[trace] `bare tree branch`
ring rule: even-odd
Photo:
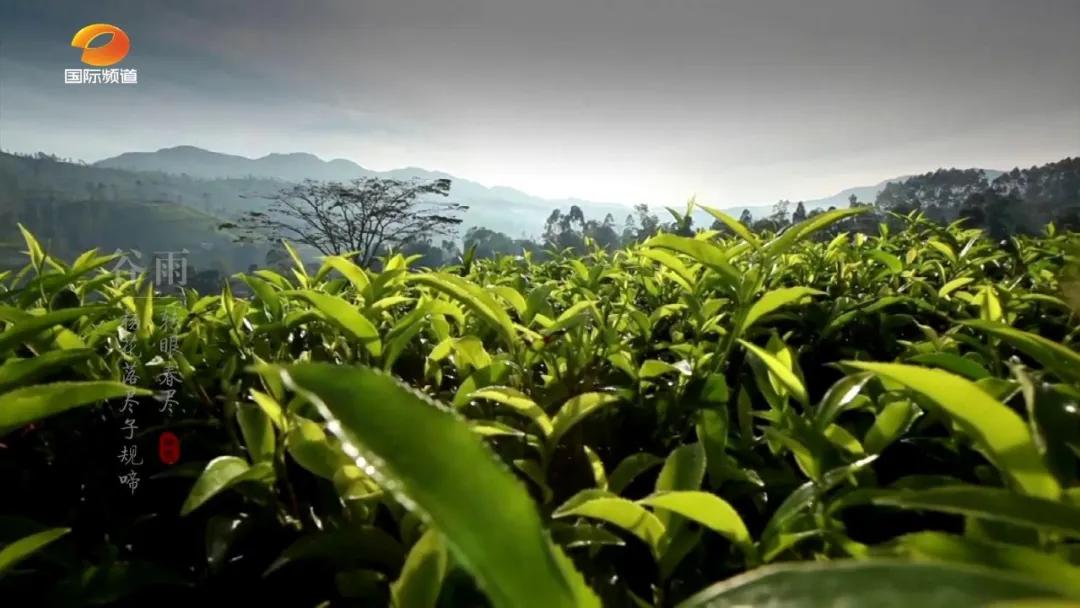
[[[363,178],[346,182],[315,182],[310,180],[284,188],[273,195],[261,197],[270,202],[264,211],[248,211],[231,227],[243,230],[248,239],[285,239],[308,245],[327,255],[357,253],[357,263],[368,267],[377,256],[418,239],[452,236],[462,221],[459,215],[469,207],[456,203],[432,200],[432,196],[448,196],[451,185],[449,178],[427,181],[372,178]]]

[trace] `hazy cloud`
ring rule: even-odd
[[[0,145],[14,150],[43,150],[92,160],[124,151],[188,144],[257,157],[270,152],[309,151],[324,157],[346,157],[376,169],[415,164],[543,195],[671,203],[697,193],[706,201],[724,205],[820,196],[845,187],[947,165],[1004,168],[1080,154],[1080,3],[1073,0],[823,0],[669,1],[617,0],[430,0],[290,2],[284,0],[237,2],[3,2],[0,31]],[[61,71],[77,64],[77,52],[66,45],[79,26],[98,21],[117,24],[128,32],[134,46],[126,63],[141,70],[138,88],[65,87]]]

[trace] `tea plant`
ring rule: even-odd
[[[34,589],[56,604],[143,603],[165,590],[178,601],[268,600],[296,604],[566,606],[898,605],[951,606],[1013,601],[1080,600],[1080,362],[1074,281],[1079,237],[1054,231],[992,244],[978,230],[933,224],[916,215],[896,218],[873,235],[849,232],[858,208],[820,214],[777,234],[756,234],[723,213],[709,210],[726,229],[689,236],[662,234],[613,254],[597,248],[583,257],[471,259],[439,271],[411,268],[415,258],[390,255],[377,273],[336,255],[309,269],[290,247],[296,265],[287,275],[266,269],[236,276],[219,294],[154,295],[150,281],[110,272],[111,257],[88,252],[70,264],[52,258],[25,232],[29,266],[0,275],[0,472],[5,486],[0,533],[0,588],[8,597]],[[126,368],[150,379],[171,363],[182,374],[172,415],[160,411],[148,381],[137,392],[150,420],[137,437],[148,461],[142,488],[133,496],[116,483],[116,436]],[[173,466],[150,462],[158,436],[166,430],[179,437],[184,456]],[[178,347],[166,356],[137,357],[172,336]]]

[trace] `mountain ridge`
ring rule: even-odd
[[[440,179],[451,179],[453,195],[469,201],[496,203],[504,200],[519,205],[550,210],[577,205],[590,217],[612,213],[616,218],[633,213],[632,203],[621,203],[592,201],[575,197],[547,198],[533,195],[511,186],[501,185],[488,186],[441,171],[411,166],[382,171],[372,170],[349,159],[339,158],[325,160],[308,152],[272,153],[255,158],[213,151],[190,145],[180,145],[149,152],[127,152],[95,162],[92,166],[138,171],[183,174],[202,179],[219,179],[253,177],[294,182],[309,179],[320,181],[341,181],[369,177]],[[862,201],[869,202],[889,183],[901,181],[911,176],[906,175],[884,180],[874,185],[847,188],[831,196],[803,200],[806,209],[846,206],[848,197],[854,193]],[[725,211],[737,214],[747,208],[756,216],[770,212],[770,204],[746,204],[720,207]],[[661,209],[662,205],[647,202],[651,208]]]

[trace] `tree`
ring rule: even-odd
[[[902,214],[906,214],[914,210],[921,210],[931,219],[942,222],[946,222],[956,218],[961,206],[970,196],[987,190],[989,185],[984,171],[976,169],[943,169],[912,177],[900,182],[892,182],[886,185],[877,196],[874,204],[881,209]]]
[[[742,212],[739,217],[739,221],[743,224],[748,227],[752,225],[754,220],[752,215],[749,209],[744,208]]]
[[[543,237],[546,246],[559,250],[570,248],[576,251],[582,251],[584,247],[583,235],[581,230],[575,230],[574,223],[584,225],[584,218],[580,208],[573,206],[568,214],[564,214],[558,209],[554,209],[546,221]]]
[[[650,213],[648,206],[645,204],[639,204],[634,206],[635,213],[637,214],[639,227],[637,238],[641,240],[648,238],[654,235],[659,231],[660,225],[659,218],[654,214]]]
[[[628,214],[625,219],[621,239],[622,244],[628,244],[633,242],[636,237],[636,225],[632,215]]]
[[[284,188],[275,194],[261,198],[270,201],[266,210],[246,212],[237,223],[222,224],[221,228],[241,228],[244,241],[258,238],[283,239],[310,246],[328,256],[355,252],[357,263],[369,267],[376,257],[388,249],[440,236],[451,236],[462,220],[458,215],[469,208],[461,204],[431,200],[433,196],[448,196],[451,183],[447,178],[429,181],[365,178],[346,182],[317,182],[310,180]]]
[[[422,237],[416,240],[403,243],[400,247],[400,252],[406,256],[418,255],[422,256],[414,262],[413,266],[420,267],[437,268],[454,262],[460,255],[460,251],[452,240],[445,239],[439,244],[434,243],[430,238]]]
[[[799,223],[807,218],[807,214],[803,201],[798,201],[796,208],[792,215],[792,223]]]
[[[772,214],[769,218],[780,227],[781,227],[788,223],[788,211],[791,205],[790,201],[786,200],[779,200],[773,207]]]
[[[472,246],[476,245],[475,254],[476,258],[491,258],[503,255],[512,255],[520,253],[514,241],[509,235],[486,228],[473,226],[467,231],[464,237],[464,249],[468,250]]]
[[[616,222],[609,212],[601,223],[594,220],[586,220],[585,225],[584,234],[595,242],[600,248],[611,251],[618,247],[620,243],[620,238],[614,227]]]

